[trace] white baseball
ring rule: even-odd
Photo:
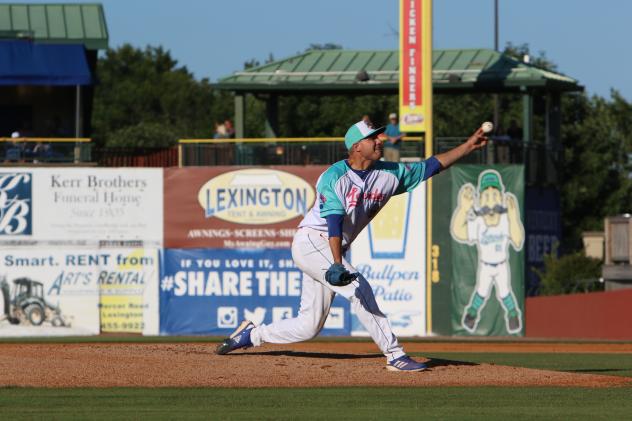
[[[489,122],[484,122],[481,126],[482,129],[485,134],[491,133],[492,132],[494,127],[492,122],[491,122],[487,121]]]

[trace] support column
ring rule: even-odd
[[[523,114],[523,141],[529,144],[533,141],[532,137],[533,133],[533,98],[530,92],[525,91],[523,94],[522,104]]]
[[[546,148],[544,154],[544,159],[546,160],[545,173],[546,182],[557,186],[559,180],[558,171],[560,159],[561,141],[561,95],[558,91],[546,95],[545,126],[545,140]]]
[[[547,94],[546,101],[546,110],[545,121],[546,129],[545,127],[546,145],[549,147],[557,148],[561,142],[560,134],[561,132],[561,96],[559,92],[555,92],[553,93]]]
[[[75,138],[83,138],[83,117],[82,92],[81,85],[76,85],[75,112]],[[75,142],[74,151],[74,162],[77,163],[81,162],[81,148],[82,146],[80,142]]]
[[[83,137],[83,130],[82,95],[82,91],[80,85],[76,85],[75,106],[75,138],[79,138]]]
[[[235,133],[235,137],[239,139],[245,137],[245,115],[246,111],[245,100],[245,94],[241,94],[235,93],[235,119],[234,123]]]
[[[523,128],[522,162],[525,166],[526,183],[529,184],[535,180],[535,170],[537,173],[537,166],[538,164],[535,159],[537,155],[533,155],[531,149],[532,145],[533,127],[533,96],[523,87],[520,89],[523,91],[522,100],[523,122],[522,120]]]
[[[271,138],[278,137],[279,130],[278,127],[278,94],[270,94],[266,99],[266,110],[265,133],[265,137]]]
[[[491,136],[498,132],[500,121],[500,100],[498,94],[493,94],[494,107],[493,122],[494,128],[494,132],[491,133]],[[495,142],[490,142],[487,147],[487,165],[494,165],[494,156],[499,148],[497,148]]]

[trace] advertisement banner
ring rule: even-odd
[[[297,316],[299,308],[302,272],[294,266],[289,249],[248,250],[209,249],[164,249],[163,254],[160,287],[160,333],[164,335],[229,335],[244,318],[261,325]],[[349,302],[343,298],[336,297],[321,335],[349,335],[350,329]]]
[[[425,183],[410,192],[392,197],[387,204],[369,225],[354,241],[351,248],[351,262],[372,286],[379,308],[388,318],[397,336],[422,336],[426,334],[426,282]],[[369,336],[367,332],[355,316],[352,316],[352,335],[357,336]]]
[[[426,132],[431,125],[432,91],[432,0],[400,0],[400,14],[399,87],[400,131],[405,132]]]
[[[314,203],[316,180],[327,167],[321,166],[311,166],[307,167],[289,166],[237,169],[227,166],[205,168],[165,168],[165,213],[164,228],[166,248],[262,249],[289,249],[298,224]]]
[[[450,168],[452,186],[451,190],[452,204],[450,227],[452,263],[452,333],[459,335],[522,335],[524,331],[524,253],[525,232],[523,219],[524,187],[524,166],[503,166],[461,165]]]
[[[100,292],[100,323],[102,332],[141,333],[145,335],[159,335],[159,298],[158,294],[159,262],[158,249],[118,249],[110,252],[106,263],[99,266],[98,281]]]
[[[8,168],[0,171],[0,245],[74,246],[78,245],[96,247],[104,245],[139,244],[156,247],[162,247],[163,207],[163,182],[162,169],[52,168]]]
[[[98,251],[72,250],[12,250],[4,249],[0,261],[0,281],[2,316],[0,323],[0,336],[36,336],[93,335],[99,333],[99,266],[107,265],[112,256]]]

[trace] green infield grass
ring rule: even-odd
[[[629,419],[632,413],[632,387],[602,388],[497,387],[383,388],[359,388],[228,389],[145,389],[129,388],[107,389],[44,389],[8,388],[0,389],[0,414],[6,420],[31,419],[137,419],[153,420],[194,419],[229,420],[293,420],[316,419],[343,420],[454,419],[497,419],[501,420],[514,419]]]
[[[587,354],[581,353],[431,353],[427,354],[419,353],[415,353],[411,355],[446,360],[481,363],[490,363],[502,365],[580,373],[586,373],[632,377],[632,354],[600,353],[591,353]]]

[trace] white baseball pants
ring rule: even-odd
[[[294,238],[292,246],[292,255],[295,263],[303,272],[300,308],[297,317],[283,320],[254,328],[251,332],[251,340],[254,346],[259,346],[264,343],[294,343],[308,340],[317,336],[323,327],[329,312],[331,304],[336,293],[349,300],[354,311],[374,341],[389,361],[405,355],[403,349],[399,344],[386,317],[379,309],[371,287],[365,278],[361,275],[350,284],[343,287],[331,286],[325,279],[325,273],[332,263],[333,259],[326,233],[309,228],[300,228]],[[344,258],[342,264],[352,273],[357,272]]]
[[[491,291],[492,286],[496,286],[496,295],[499,301],[511,293],[511,276],[510,267],[506,261],[496,265],[492,265],[479,262],[478,267],[477,280],[475,290],[482,297],[487,298]]]

